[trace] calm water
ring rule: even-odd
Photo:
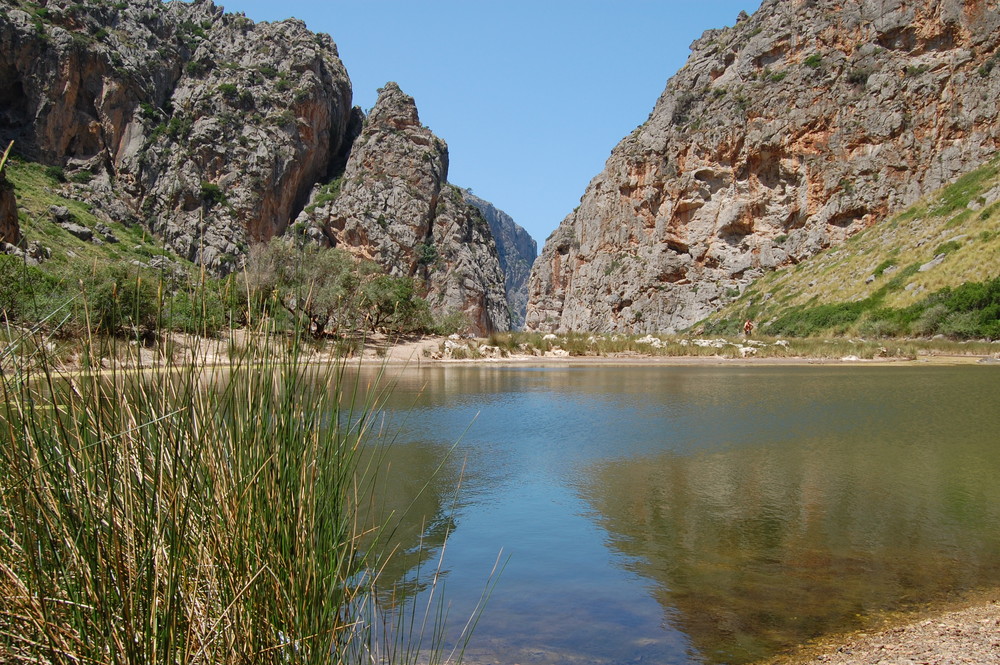
[[[470,661],[498,663],[745,663],[822,633],[855,627],[871,612],[913,606],[979,587],[1000,585],[1000,367],[578,367],[542,368],[448,366],[403,371],[387,406],[385,430],[396,438],[387,455],[386,505],[397,510],[412,505],[398,538],[407,555],[389,576],[412,583],[414,565],[433,566],[446,533],[450,533],[444,556],[444,587],[454,635],[476,603],[499,552],[510,558],[466,653]]]

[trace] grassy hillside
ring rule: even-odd
[[[697,326],[710,333],[737,333],[746,317],[752,319],[764,334],[798,336],[846,334],[877,337],[945,335],[957,338],[1000,337],[1000,155],[977,169],[897,215],[858,234],[839,247],[829,249],[804,262],[776,271],[758,280],[735,301]]]
[[[14,184],[19,210],[19,220],[22,232],[28,241],[37,241],[53,251],[45,269],[54,274],[71,267],[76,271],[86,265],[136,261],[147,264],[150,258],[161,255],[170,258],[182,270],[195,270],[193,264],[157,246],[155,238],[139,225],[127,226],[115,223],[104,224],[119,242],[110,242],[97,230],[102,224],[89,205],[65,196],[68,192],[62,170],[12,158],[7,165],[7,177]],[[72,222],[91,229],[98,242],[81,240],[55,222],[50,209],[53,205],[68,208]]]

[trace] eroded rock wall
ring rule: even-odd
[[[603,172],[592,180],[577,211],[567,217],[547,241],[530,278],[527,323],[529,329],[649,332],[677,330],[691,325],[724,304],[765,271],[799,261],[843,240],[987,160],[1000,142],[997,99],[1000,94],[1000,8],[995,0],[766,0],[752,17],[742,16],[734,27],[708,31],[694,43],[688,63],[668,83],[648,120],[615,148]]]
[[[379,97],[354,144],[342,176],[332,185],[325,202],[318,191],[314,201],[295,222],[306,228],[320,228],[330,243],[383,266],[392,273],[416,279],[435,314],[441,316],[460,311],[468,317],[473,331],[482,334],[511,328],[503,287],[504,280],[493,236],[479,211],[464,201],[461,190],[447,183],[448,153],[446,144],[420,123],[415,101],[394,83],[388,83],[380,92]]]
[[[237,268],[249,244],[280,234],[304,203],[315,181],[325,176],[346,145],[345,134],[351,115],[351,84],[330,37],[309,32],[300,20],[256,24],[204,0],[190,3],[143,0],[117,4],[55,0],[38,4],[3,0],[0,7],[0,138],[15,138],[22,153],[46,163],[91,171],[96,177],[80,196],[94,200],[111,219],[145,223],[178,253],[221,273]]]
[[[463,311],[479,332],[510,328],[495,244],[480,214],[447,185],[447,147],[420,124],[413,101],[391,85],[367,120],[352,104],[351,83],[330,36],[310,32],[300,20],[259,24],[205,0],[163,3],[158,0],[109,3],[96,0],[0,1],[0,141],[16,140],[19,152],[30,159],[66,168],[68,195],[88,201],[99,217],[128,224],[141,223],[157,234],[169,248],[221,275],[241,267],[250,245],[283,234],[323,185],[342,173],[343,194],[332,209],[328,185],[325,204],[310,207],[333,220],[316,225],[303,218],[316,237],[351,248],[357,255],[375,259],[389,272],[417,277],[435,312]]]

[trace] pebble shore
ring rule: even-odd
[[[1000,664],[1000,605],[996,600],[874,632],[862,632],[839,638],[841,643],[829,642],[810,646],[795,655],[780,657],[769,661],[767,665],[977,665]]]

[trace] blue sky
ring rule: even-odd
[[[422,122],[448,143],[450,158],[449,182],[468,188],[509,214],[541,244],[577,204],[590,180],[601,171],[613,147],[647,118],[668,80],[686,62],[690,43],[706,29],[733,25],[740,11],[755,12],[761,0],[376,0],[328,1],[220,0],[227,12],[243,12],[256,22],[298,17],[313,31],[331,34],[352,80],[355,104],[370,110],[383,83],[394,80],[415,99]]]

